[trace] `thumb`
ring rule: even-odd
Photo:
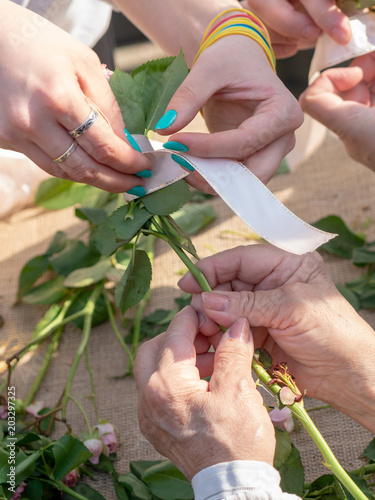
[[[233,399],[233,387],[236,387],[239,383],[242,385],[241,392],[245,389],[253,390],[256,387],[251,374],[251,364],[254,353],[254,345],[249,323],[246,318],[239,318],[225,333],[219,343],[215,353],[214,368],[210,383],[210,392],[228,393],[228,398]]]
[[[156,125],[155,130],[162,135],[168,135],[179,131],[191,122],[211,96],[215,93],[216,89],[212,80],[207,73],[206,69],[198,59],[188,75],[173,96],[168,105],[166,112]]]

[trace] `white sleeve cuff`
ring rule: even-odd
[[[264,462],[256,461],[238,461],[227,462],[214,465],[202,470],[193,477],[192,482],[195,500],[215,500],[228,499],[232,497],[238,500],[298,500],[298,496],[282,492],[280,486],[280,475],[276,469]]]

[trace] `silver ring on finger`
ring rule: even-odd
[[[95,108],[91,108],[91,111],[89,115],[83,123],[76,128],[70,131],[68,131],[69,135],[75,139],[83,135],[95,122],[98,116],[98,112]]]
[[[72,143],[66,151],[60,156],[52,160],[56,163],[60,163],[66,160],[75,150],[78,145],[77,141],[74,139]]]

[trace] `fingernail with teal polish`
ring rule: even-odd
[[[130,144],[133,148],[134,149],[140,152],[142,152],[140,148],[135,140],[132,136],[125,127],[124,131],[127,139]]]
[[[141,186],[136,186],[131,189],[127,191],[127,193],[138,197],[144,196],[146,194],[146,190]]]
[[[190,149],[187,146],[181,143],[174,141],[169,141],[163,144],[163,146],[164,148],[180,152],[186,152]]]
[[[155,127],[155,130],[168,128],[169,126],[173,124],[177,117],[177,112],[174,110],[169,110],[160,118]]]
[[[144,170],[133,174],[141,178],[150,178],[152,175],[152,171],[147,169]]]
[[[195,170],[193,166],[186,160],[178,155],[172,154],[171,157],[173,160],[181,166],[192,172]]]

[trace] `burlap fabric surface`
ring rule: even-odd
[[[365,230],[369,238],[375,239],[374,221],[375,217],[375,175],[360,165],[350,160],[340,142],[330,135],[320,149],[293,173],[275,177],[268,186],[284,204],[308,223],[329,214],[339,214],[354,230]],[[27,305],[12,306],[16,297],[18,275],[24,263],[32,257],[43,252],[57,230],[64,230],[71,236],[78,234],[86,226],[74,217],[72,208],[53,213],[32,207],[16,214],[7,220],[0,222],[0,253],[1,271],[0,312],[5,324],[0,330],[0,369],[4,369],[4,359],[27,341],[34,326],[45,309]],[[119,441],[117,469],[121,472],[127,472],[129,460],[161,458],[139,432],[136,411],[137,397],[134,379],[113,379],[124,373],[126,358],[107,322],[93,329],[90,345],[90,355],[94,372],[101,417],[113,423],[119,431]],[[360,453],[371,439],[372,435],[334,409],[314,411],[312,416],[328,443],[344,466],[350,469],[361,465]],[[255,243],[244,237],[250,234],[249,230],[219,198],[212,202],[218,217],[208,229],[194,237],[194,242],[201,257],[235,246]],[[173,307],[173,298],[181,294],[176,285],[178,278],[177,273],[183,266],[164,242],[157,242],[151,301],[147,310]],[[48,406],[54,405],[59,397],[80,338],[80,331],[72,326],[67,328],[39,396]],[[312,480],[328,470],[323,467],[321,457],[304,430],[291,434],[300,452],[306,469],[306,480]],[[24,396],[41,363],[43,349],[24,357],[13,378],[18,398]],[[347,261],[323,255],[335,282],[344,283],[362,272]],[[88,375],[83,361],[75,378],[73,394],[91,411],[90,402],[84,399],[90,392]],[[85,430],[84,421],[72,403],[69,407],[69,422],[76,434]],[[110,482],[102,477],[99,482],[101,492],[107,500],[115,499]],[[375,314],[367,311],[362,316],[375,327]],[[312,406],[318,403],[307,399],[307,405]],[[95,424],[94,413],[91,422]]]

